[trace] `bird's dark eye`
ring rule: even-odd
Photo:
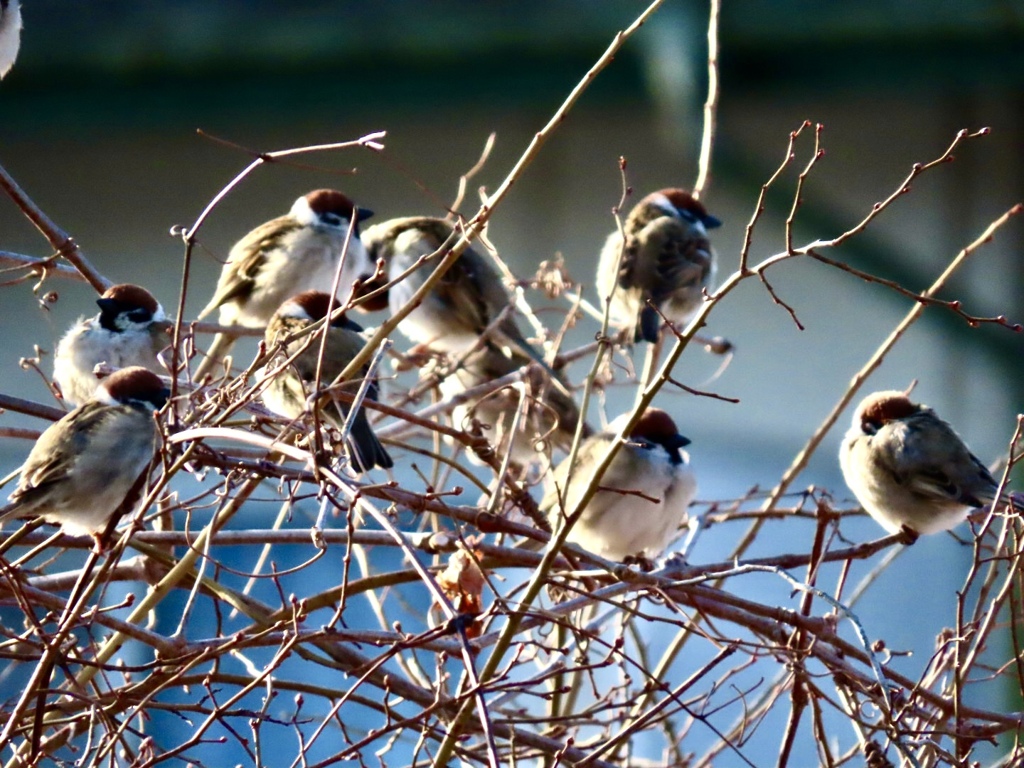
[[[338,214],[329,212],[320,213],[320,218],[323,223],[330,226],[337,227],[342,226],[343,218]]]
[[[882,423],[874,420],[864,419],[861,423],[862,432],[866,435],[876,435],[883,425]]]
[[[696,223],[698,219],[697,215],[691,211],[686,209],[677,209],[678,212],[681,218],[688,222],[692,223]]]
[[[138,308],[124,313],[128,320],[135,323],[148,323],[151,319],[151,315],[148,310],[142,308]]]

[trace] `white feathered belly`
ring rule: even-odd
[[[676,536],[679,527],[687,517],[687,509],[696,493],[696,479],[686,464],[674,465],[662,461],[652,462],[644,471],[636,474],[636,482],[623,489],[634,491],[659,500],[658,504],[638,495],[622,495],[600,490],[592,502],[592,506],[610,498],[613,503],[601,513],[577,524],[568,539],[608,559],[621,560],[631,555],[658,556]]]

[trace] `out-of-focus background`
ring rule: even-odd
[[[476,211],[476,185],[495,189],[529,141],[610,42],[644,7],[636,2],[257,2],[75,3],[29,0],[25,5],[21,56],[0,87],[0,162],[110,279],[143,283],[172,309],[180,287],[183,247],[167,231],[194,219],[214,194],[248,161],[247,155],[197,135],[196,129],[260,151],[353,138],[386,129],[384,154],[356,150],[302,159],[315,170],[275,165],[258,170],[219,207],[203,231],[188,289],[190,315],[205,303],[230,244],[254,225],[286,211],[295,197],[317,186],[337,186],[382,218],[412,214],[441,215],[493,130],[498,143],[461,209]],[[851,3],[725,1],[721,21],[721,92],[708,208],[725,223],[713,234],[722,277],[732,273],[760,188],[783,159],[789,134],[805,120],[823,123],[824,156],[807,179],[793,242],[837,236],[897,188],[913,164],[939,157],[961,128],[991,127],[990,135],[962,144],[953,163],[929,172],[862,234],[829,255],[918,291],[929,285],[961,248],[1024,195],[1023,9],[999,0],[910,4],[879,0]],[[807,260],[783,263],[767,276],[806,329],[801,331],[756,281],[748,281],[711,315],[707,330],[736,344],[736,358],[713,384],[707,381],[721,360],[688,349],[676,376],[689,384],[741,399],[739,405],[667,392],[660,399],[688,435],[703,499],[729,499],[774,483],[859,369],[913,304],[893,291]],[[594,302],[593,269],[621,193],[620,155],[636,191],[694,184],[706,83],[706,4],[671,1],[636,35],[590,88],[494,217],[489,236],[520,277],[558,253]],[[947,311],[931,307],[869,381],[865,391],[918,384],[915,394],[952,422],[983,461],[994,465],[1004,456],[1024,401],[1024,337],[992,324],[973,328]],[[920,674],[937,631],[955,622],[950,594],[961,582],[970,552],[948,535],[921,540],[884,574],[857,608],[867,630],[895,649],[917,648],[918,655],[893,661],[910,675]],[[17,366],[38,345],[47,351],[75,317],[96,312],[87,285],[54,280],[60,300],[43,310],[27,284],[0,289],[0,391],[52,403],[37,376]],[[960,271],[942,296],[960,299],[970,314],[1024,320],[1022,222],[1013,220]],[[812,155],[812,132],[807,131],[754,236],[752,259],[779,252],[797,171]],[[46,257],[48,246],[12,204],[0,198],[0,249]],[[820,486],[848,498],[835,460],[845,415],[794,487]],[[814,525],[791,522],[769,525],[758,546],[759,554],[808,549]],[[726,555],[739,528],[709,532],[696,563]],[[30,446],[10,439],[0,444],[0,472],[15,468]],[[868,519],[844,524],[844,533],[858,541],[881,533]],[[597,326],[585,320],[571,335],[569,347],[592,338]],[[632,391],[612,392],[610,416],[624,408]],[[41,426],[32,420],[3,413],[0,424]]]

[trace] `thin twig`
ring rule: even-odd
[[[18,207],[47,240],[55,252],[68,261],[98,293],[102,293],[113,284],[91,265],[72,238],[52,221],[31,199],[2,166],[0,166],[0,187],[8,194]]]

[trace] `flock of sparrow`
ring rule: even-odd
[[[336,190],[316,190],[297,199],[289,213],[256,227],[233,246],[212,296],[199,318],[218,312],[221,326],[263,328],[269,361],[256,373],[265,407],[285,420],[292,434],[308,433],[317,426],[343,435],[335,444],[355,474],[393,466],[393,458],[375,435],[362,402],[379,396],[368,366],[355,378],[336,380],[367,343],[361,328],[340,310],[361,298],[360,310],[396,312],[410,303],[431,272],[459,238],[462,231],[444,218],[398,218],[359,230],[370,213]],[[571,466],[567,456],[552,471],[541,507],[556,528],[592,484],[594,470],[615,440],[623,442],[566,539],[609,559],[656,558],[677,535],[697,490],[683,438],[669,414],[649,407],[626,436],[619,437],[629,413],[597,432],[584,425],[570,384],[524,336],[511,310],[514,303],[490,258],[468,246],[397,327],[416,347],[446,360],[440,391],[450,399],[527,367],[538,374],[524,416],[513,433],[519,398],[505,392],[465,400],[452,410],[455,427],[483,424],[497,453],[519,469],[528,468],[555,449],[568,452],[578,427],[584,439]],[[60,340],[54,358],[54,379],[65,400],[78,406],[43,432],[22,467],[20,480],[0,518],[42,518],[69,533],[100,536],[146,482],[160,440],[154,415],[167,401],[165,354],[171,324],[157,300],[141,286],[114,285],[98,299],[99,315],[78,321]],[[887,530],[913,536],[947,530],[964,520],[971,509],[995,502],[999,485],[953,430],[927,406],[912,403],[904,392],[886,391],[869,395],[857,408],[839,453],[844,478],[863,508]],[[707,231],[721,224],[691,195],[682,189],[663,189],[640,200],[601,250],[596,283],[601,297],[610,299],[610,318],[634,343],[655,342],[671,326],[685,324],[705,301],[716,266]],[[224,332],[214,340],[195,377],[202,385],[211,366],[224,365],[234,337]],[[101,380],[96,370],[116,370]]]
[[[218,311],[220,325],[265,328],[266,347],[275,354],[259,372],[264,406],[296,427],[320,424],[343,433],[350,467],[359,474],[394,462],[375,434],[363,407],[350,408],[354,396],[377,400],[378,388],[372,377],[335,382],[366,343],[360,326],[332,308],[346,305],[361,285],[360,310],[397,310],[409,303],[459,233],[448,220],[426,217],[397,218],[359,231],[359,224],[372,214],[338,191],[318,189],[298,199],[287,214],[253,229],[232,248],[212,298],[198,318]],[[160,435],[152,414],[165,406],[167,369],[161,362],[171,324],[157,300],[141,286],[115,284],[98,299],[100,314],[77,322],[60,341],[54,359],[54,379],[65,400],[77,407],[43,432],[22,467],[20,481],[0,519],[43,518],[69,533],[100,535],[148,477]],[[510,311],[512,303],[501,277],[486,257],[469,247],[397,326],[420,350],[440,354],[449,360],[438,388],[449,400],[532,365],[544,374],[517,426],[518,397],[493,393],[458,404],[451,412],[456,427],[478,422],[488,428],[496,450],[520,470],[555,449],[568,452],[578,427],[584,439],[574,461],[556,465],[541,505],[555,527],[582,498],[602,457],[621,434],[629,413],[596,432],[583,422],[571,386],[524,336]],[[840,463],[845,480],[864,509],[889,532],[914,536],[950,530],[975,509],[1000,499],[999,485],[945,420],[899,391],[881,391],[863,399],[841,444]],[[610,301],[610,319],[636,342],[656,342],[668,323],[682,326],[697,312],[715,275],[715,257],[706,232],[720,225],[691,194],[669,188],[644,197],[603,246],[595,282],[600,296]],[[697,489],[684,447],[689,443],[666,412],[650,407],[630,430],[567,539],[608,558],[655,557],[674,539]],[[22,24],[18,0],[0,0],[0,79],[9,72],[18,52]],[[218,334],[194,377],[200,381],[229,352],[235,336]],[[97,367],[116,371],[100,381]]]

